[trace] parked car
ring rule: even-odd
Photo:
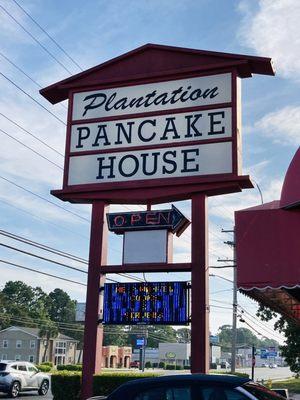
[[[14,361],[0,361],[0,392],[4,392],[11,398],[16,398],[21,391],[37,390],[40,395],[46,395],[49,389],[50,382],[49,380],[49,376],[44,373],[40,372],[34,365],[28,362]]]
[[[139,368],[139,361],[131,361],[130,364],[130,368]]]
[[[271,364],[270,363],[269,368],[277,368],[277,364]]]
[[[225,361],[222,361],[220,365],[222,369],[226,368],[224,369],[230,368],[230,366],[229,362]]]
[[[261,367],[269,367],[269,364],[266,363],[262,363]]]
[[[283,400],[284,397],[254,382],[247,378],[242,378],[231,375],[215,375],[195,374],[193,375],[176,375],[134,380],[126,383],[122,385],[106,397],[104,396],[94,397],[89,400],[118,400],[122,399],[131,400],[171,400],[175,399],[186,400],[260,400]]]

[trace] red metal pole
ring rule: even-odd
[[[99,314],[99,291],[105,280],[105,276],[100,273],[101,269],[101,265],[106,265],[107,261],[107,231],[105,218],[106,210],[106,204],[102,201],[95,201],[92,206],[92,212],[89,255],[89,262],[86,303],[85,326],[84,338],[83,357],[82,390],[80,399],[85,400],[93,395],[93,375],[100,372],[102,364],[102,346],[103,330],[102,326],[98,324]]]
[[[208,279],[209,275],[208,266],[208,231],[207,208],[207,199],[205,194],[196,194],[192,196],[192,276],[192,301],[191,348],[191,373],[208,373],[209,369],[209,292]]]

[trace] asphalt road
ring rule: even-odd
[[[278,379],[284,379],[292,376],[291,370],[287,367],[279,367],[274,369],[266,368],[255,368],[255,380],[259,380],[264,379],[264,380],[273,379],[271,380]],[[31,400],[37,400],[41,399],[49,400],[53,399],[53,398],[50,392],[44,397],[40,396],[35,392],[28,392],[20,395],[18,399]],[[169,371],[155,370],[155,372],[164,372],[171,375],[175,374],[184,373],[190,373],[187,371]],[[250,367],[245,369],[238,369],[237,372],[245,372],[251,375],[251,371]],[[7,398],[5,394],[0,394],[0,399]],[[152,369],[148,371],[153,371]]]

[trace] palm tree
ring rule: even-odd
[[[59,332],[58,331],[58,325],[51,321],[46,321],[48,322],[44,322],[40,328],[39,335],[41,338],[45,338],[46,340],[46,344],[44,349],[44,353],[42,358],[42,362],[45,362],[46,360],[46,355],[49,347],[50,341],[50,339],[53,339],[57,337]]]

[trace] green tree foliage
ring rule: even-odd
[[[291,371],[292,371],[299,375],[300,373],[300,325],[292,320],[288,319],[283,316],[279,316],[269,308],[262,305],[260,305],[257,314],[261,319],[265,321],[269,321],[273,318],[279,318],[274,325],[274,330],[279,332],[285,335],[285,343],[280,348],[282,355],[290,367]]]
[[[189,328],[181,328],[177,330],[176,331],[176,337],[178,342],[181,343],[190,343],[191,341],[191,329]]]
[[[257,337],[252,331],[247,328],[237,328],[237,346],[248,346],[250,347],[254,345],[257,348],[265,348],[271,346],[279,347],[279,343],[275,340],[271,339],[264,339],[262,340]],[[219,328],[219,332],[218,332],[220,344],[223,350],[227,351],[231,351],[232,335],[232,329],[231,325],[224,325]]]
[[[67,329],[58,324],[65,323],[75,324],[75,314],[76,302],[72,300],[67,293],[60,289],[56,289],[47,295],[40,287],[32,287],[20,281],[8,281],[0,294],[0,328],[4,329],[12,325],[38,327],[45,338],[49,338],[49,331],[51,337],[55,337],[59,331],[82,341],[83,331],[80,326],[74,325]]]

